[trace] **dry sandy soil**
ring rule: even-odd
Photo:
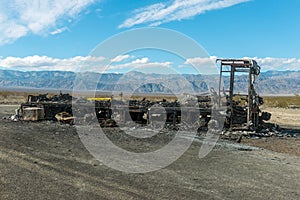
[[[300,109],[281,108],[276,108],[266,107],[268,108],[263,108],[264,111],[272,113],[272,117],[270,121],[270,122],[275,123],[283,127],[292,127],[299,128],[300,126]]]
[[[293,155],[300,156],[300,109],[277,108],[266,107],[262,110],[273,114],[272,115],[270,122],[277,124],[281,127],[283,133],[288,133],[288,135],[297,135],[297,137],[274,137],[258,139],[243,138],[242,143],[262,148],[277,152],[283,153],[287,153]]]
[[[110,169],[92,157],[85,148],[81,142],[74,127],[51,122],[30,123],[14,122],[7,120],[0,120],[0,199],[110,199],[300,199],[300,160],[298,156],[287,153],[279,153],[267,150],[250,147],[244,144],[237,144],[226,141],[220,141],[209,155],[202,159],[197,158],[201,144],[201,140],[196,139],[193,144],[183,156],[171,165],[155,172],[140,174],[130,174]],[[151,140],[141,143],[129,140],[123,140],[120,145],[138,151],[149,146],[159,147],[164,145],[162,141]],[[0,117],[13,113],[15,106],[0,106]],[[266,140],[251,140],[255,146]],[[289,146],[289,138],[285,138],[285,145]],[[299,150],[299,140],[292,138],[297,145]]]

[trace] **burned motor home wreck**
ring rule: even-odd
[[[95,120],[102,126],[115,126],[132,122],[142,125],[149,125],[174,128],[182,123],[182,117],[184,116],[200,129],[206,129],[211,119],[213,112],[222,118],[224,122],[224,128],[227,130],[248,130],[255,131],[260,129],[264,122],[270,120],[271,113],[261,112],[260,107],[263,103],[263,99],[258,96],[255,87],[255,81],[260,72],[260,68],[255,60],[243,59],[218,59],[217,62],[220,66],[220,71],[219,86],[218,90],[211,89],[210,94],[193,96],[186,96],[182,99],[174,98],[171,102],[164,99],[160,101],[151,101],[144,98],[140,100],[118,100],[111,98],[73,98],[68,94],[62,94],[54,96],[50,98],[47,95],[29,96],[26,103],[21,104],[17,114],[20,119],[25,121],[56,120],[62,122],[71,123],[82,120],[87,122]],[[234,92],[235,77],[241,74],[247,75],[247,94],[238,94]],[[223,84],[224,79],[229,79],[229,84],[227,89]],[[74,109],[74,102],[76,105]]]

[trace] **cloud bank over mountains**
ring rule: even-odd
[[[170,69],[173,67],[187,65],[191,64],[197,66],[211,66],[215,61],[217,57],[212,55],[210,58],[202,58],[198,57],[194,58],[188,58],[184,63],[180,64],[172,62],[172,60],[162,62],[158,61],[154,61],[147,57],[137,58],[131,55],[120,55],[113,59],[109,60],[103,57],[82,56],[78,56],[70,58],[63,59],[53,58],[47,56],[43,56],[33,55],[35,56],[22,57],[12,57],[0,58],[0,68],[4,69],[8,69],[24,71],[75,71],[93,71],[100,72],[104,70],[108,70],[117,72],[121,69],[141,69],[146,68],[157,67],[163,69]],[[254,57],[248,59],[252,59],[256,60],[261,67],[262,71],[279,70],[299,70],[300,64],[300,59],[294,58],[273,58],[269,57],[263,58]],[[107,67],[106,63],[110,63]]]

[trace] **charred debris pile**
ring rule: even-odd
[[[174,129],[182,123],[181,115],[183,111],[190,116],[187,117],[193,118],[189,122],[193,122],[198,131],[203,131],[207,130],[211,118],[214,102],[210,96],[198,96],[197,98],[190,96],[186,96],[182,101],[168,101],[164,99],[160,101],[151,101],[146,99],[123,101],[110,98],[85,98],[73,99],[73,107],[75,103],[77,107],[72,110],[72,97],[68,94],[62,94],[49,98],[46,94],[34,96],[30,95],[27,102],[20,105],[12,119],[26,121],[34,121],[49,120],[72,124],[77,122],[80,124],[90,124],[96,121],[103,127],[114,127],[119,124],[131,126],[140,125],[138,126],[155,125],[162,121],[165,129]],[[244,96],[234,96],[234,105],[233,107],[234,115],[230,115],[230,111],[227,107],[225,114],[221,109],[215,109],[214,112],[219,112],[218,115],[224,118],[224,131],[243,131],[249,133],[259,132],[263,131],[265,133],[268,127],[271,131],[275,128],[264,122],[271,118],[269,113],[260,112],[257,128],[252,125],[247,127],[247,107]],[[76,116],[72,114],[76,108]],[[228,107],[228,102],[222,103]],[[263,102],[260,97],[260,106]],[[232,120],[232,126],[230,123]]]
[[[230,137],[234,134],[245,136],[254,136],[265,137],[280,134],[280,130],[278,126],[265,122],[271,119],[271,114],[266,112],[262,112],[259,107],[263,104],[263,100],[257,93],[255,88],[256,84],[255,81],[260,72],[260,68],[254,60],[243,59],[239,60],[233,59],[218,59],[217,62],[220,63],[220,77],[218,90],[211,89],[210,94],[195,96],[197,97],[187,95],[180,99],[153,101],[147,100],[146,98],[138,100],[118,100],[111,98],[74,98],[70,95],[61,93],[50,98],[47,94],[34,96],[29,95],[26,103],[22,103],[13,118],[15,120],[31,121],[50,120],[58,121],[62,123],[77,124],[89,124],[95,122],[99,123],[103,127],[114,127],[122,124],[131,127],[136,125],[143,126],[160,126],[167,129],[178,129],[179,126],[187,126],[198,129],[199,133],[213,127],[209,125],[215,123],[212,119],[213,115],[219,117],[213,120],[222,122],[223,132],[224,137]],[[235,77],[237,73],[243,73],[248,75],[248,93],[243,95],[234,93]],[[229,88],[225,89],[222,83],[224,78],[228,78],[230,83]],[[186,120],[191,124],[184,124]]]

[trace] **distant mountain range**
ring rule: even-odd
[[[95,89],[103,91],[116,91],[129,92],[134,91],[138,93],[166,93],[175,92],[182,93],[182,91],[189,91],[191,87],[196,92],[203,93],[209,90],[208,86],[217,85],[219,77],[219,75],[194,75],[186,74],[182,75],[174,74],[169,75],[159,74],[146,74],[134,71],[126,74],[127,75],[110,73],[102,74],[99,80],[100,74],[91,72],[78,73],[62,71],[35,71],[25,72],[9,70],[0,70],[0,87],[26,87],[33,88],[56,89],[72,89],[74,86],[74,82],[81,89],[91,90]],[[259,77],[256,81],[258,92],[265,95],[288,94],[300,94],[300,71],[270,71],[261,73]],[[247,87],[247,75],[241,75],[236,77],[235,82],[235,92],[245,93]],[[229,80],[225,78],[224,83],[226,89],[229,84]]]

